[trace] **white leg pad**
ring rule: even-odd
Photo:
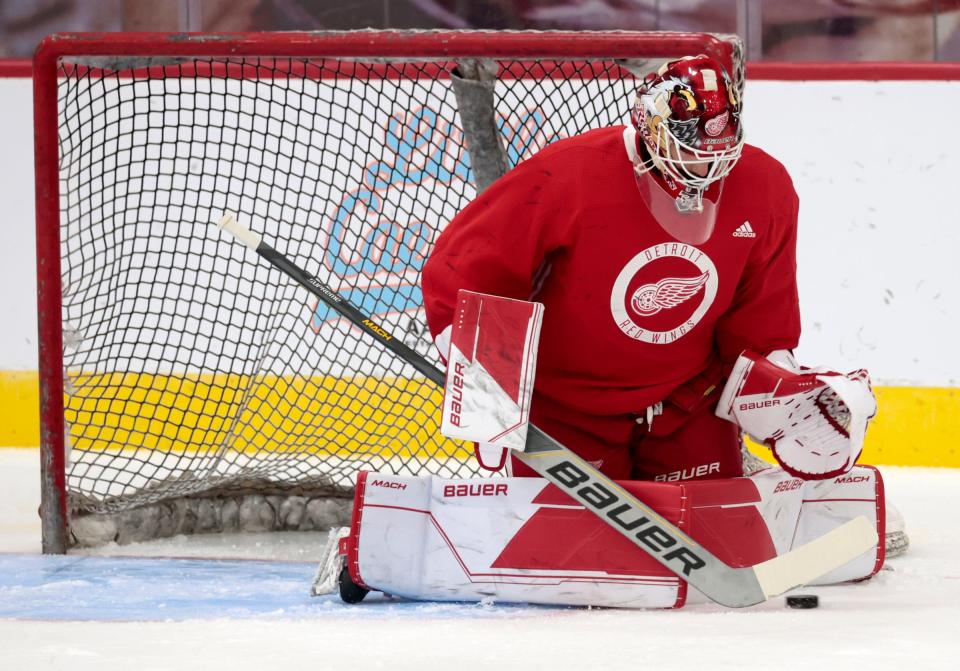
[[[358,483],[351,531],[340,547],[354,582],[370,589],[413,599],[444,601],[478,601],[486,599],[508,602],[641,608],[679,608],[686,599],[687,585],[576,502],[540,478],[504,478],[461,480],[362,473]],[[803,481],[773,467],[747,478],[673,483],[626,482],[622,485],[731,566],[754,565],[806,543],[862,514],[876,523],[883,537],[883,489],[878,471],[860,466],[844,476],[824,481]],[[883,543],[821,579],[816,584],[865,579],[883,565]]]
[[[362,473],[358,484],[354,517],[347,547],[347,565],[355,582],[368,588],[413,599],[444,601],[480,601],[486,599],[507,602],[647,608],[667,608],[679,605],[685,597],[685,584],[593,517],[591,513],[539,478],[509,478],[458,480]],[[580,533],[585,527],[599,532],[601,539]],[[680,512],[679,504],[671,516],[676,523]]]
[[[823,576],[812,584],[822,585],[867,579],[880,570],[885,559],[885,500],[882,476],[876,468],[869,466],[857,466],[847,473],[827,480],[806,482],[803,504],[793,546],[799,546],[858,516],[863,516],[874,523],[880,540],[877,547]]]

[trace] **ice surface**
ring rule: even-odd
[[[820,609],[787,610],[782,599],[735,612],[696,599],[684,610],[636,612],[496,605],[424,604],[370,598],[358,606],[346,606],[333,597],[312,599],[306,595],[324,534],[240,534],[175,538],[128,546],[113,546],[57,558],[39,557],[38,457],[34,450],[0,450],[0,489],[6,493],[0,514],[0,561],[0,669],[124,669],[356,669],[379,668],[427,670],[456,665],[457,670],[617,669],[817,669],[960,669],[960,527],[951,516],[960,495],[960,472],[952,470],[884,468],[888,494],[904,515],[912,543],[908,555],[891,561],[881,574],[867,583],[801,590],[820,595]],[[118,558],[120,554],[160,557],[207,557],[204,561]],[[216,561],[210,557],[246,558],[260,561]]]

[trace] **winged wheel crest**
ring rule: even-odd
[[[666,278],[654,284],[643,285],[634,292],[631,301],[632,308],[639,315],[645,317],[654,315],[665,309],[676,307],[693,297],[708,280],[710,273],[708,271],[696,277],[684,278]]]

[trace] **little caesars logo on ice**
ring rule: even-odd
[[[679,243],[667,243],[652,246],[633,257],[621,270],[613,286],[611,297],[611,311],[616,324],[624,334],[634,339],[653,344],[669,344],[689,333],[703,317],[715,299],[718,284],[716,268],[711,259],[696,247]]]

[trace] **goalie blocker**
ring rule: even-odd
[[[544,307],[539,303],[515,300],[461,289],[458,293],[455,320],[437,343],[447,363],[441,433],[450,438],[474,441],[477,459],[482,467],[497,471],[505,463],[507,449],[524,450],[527,442],[530,407],[536,367],[538,342]]]
[[[495,600],[509,602],[637,608],[679,608],[686,602],[688,585],[556,487],[538,478],[508,478],[464,480],[410,477],[365,472],[359,477],[351,527],[337,535],[318,571],[313,593],[331,592],[342,569],[346,571],[340,593],[352,603],[368,589],[413,599],[444,601]],[[828,480],[805,481],[773,468],[746,478],[678,483],[622,482],[621,485],[731,566],[750,566],[790,551],[857,517],[868,517],[883,538],[884,508],[883,482],[878,471],[871,467],[857,467],[845,475]],[[876,573],[884,562],[883,542],[820,578],[813,584],[827,584],[865,579]],[[639,527],[641,540],[655,551],[659,550],[655,526]]]

